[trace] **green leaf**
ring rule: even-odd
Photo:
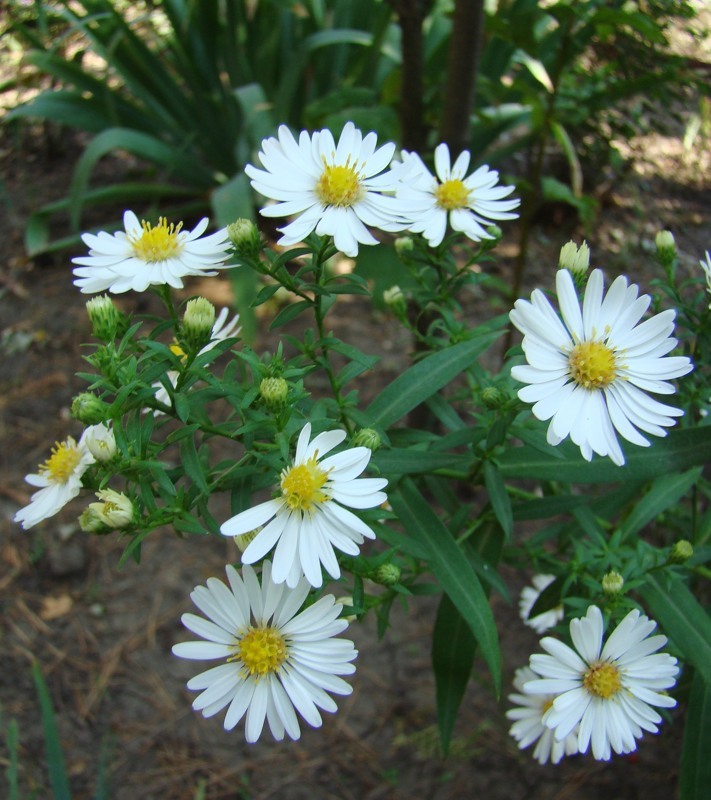
[[[382,392],[373,401],[364,413],[370,419],[373,426],[389,427],[448,383],[499,338],[502,332],[494,332],[465,341],[433,354],[412,366],[399,376]]]
[[[659,623],[666,634],[682,654],[684,659],[695,667],[707,684],[711,684],[711,619],[679,576],[668,572],[664,575],[656,572],[647,574],[645,581],[639,591],[651,616]]]
[[[377,465],[382,474],[393,475],[402,475],[434,472],[439,469],[459,469],[466,470],[471,464],[471,457],[467,455],[436,452],[413,449],[397,448],[399,449],[380,450],[373,455],[373,463]]]
[[[694,676],[688,704],[684,733],[679,785],[679,800],[706,800],[711,784],[711,728],[711,685],[705,681],[698,672]]]
[[[699,428],[672,430],[666,438],[655,439],[649,448],[629,447],[626,451],[626,464],[619,467],[606,458],[596,457],[590,462],[584,461],[577,447],[568,441],[555,448],[556,455],[543,453],[531,447],[511,448],[499,457],[499,468],[503,478],[532,478],[540,480],[563,480],[568,483],[615,483],[628,480],[652,480],[661,475],[671,475],[711,461],[711,425]],[[564,462],[560,458],[560,453],[565,456]]]
[[[186,474],[200,490],[205,495],[209,494],[209,489],[196,447],[195,441],[193,437],[187,437],[180,442],[180,454],[182,465]]]
[[[71,800],[71,796],[59,734],[49,691],[38,664],[35,660],[32,665],[32,671],[39,702],[43,728],[46,753],[46,759],[52,791],[53,800]]]
[[[401,483],[398,491],[390,496],[392,506],[408,534],[429,551],[429,561],[433,572],[470,628],[480,647],[489,668],[497,696],[501,689],[501,658],[496,627],[488,600],[477,575],[446,527],[412,482],[406,478]]]
[[[698,467],[680,474],[665,474],[656,479],[642,499],[636,503],[633,509],[620,528],[623,539],[636,533],[666,510],[672,506],[689,491],[701,475],[702,467]]]
[[[447,754],[455,721],[471,672],[476,646],[476,642],[469,627],[448,595],[444,592],[439,605],[432,638],[432,661],[436,685],[438,724],[443,754]]]
[[[507,539],[511,538],[513,531],[513,515],[509,496],[505,485],[497,466],[491,461],[484,462],[484,476],[485,484],[491,505],[497,520],[501,526]]]

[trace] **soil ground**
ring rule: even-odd
[[[117,800],[191,800],[195,797],[292,800],[467,800],[471,798],[557,800],[667,800],[675,796],[684,708],[676,709],[658,737],[646,736],[637,753],[605,763],[577,756],[556,767],[540,767],[507,735],[506,701],[495,701],[481,663],[464,699],[450,757],[444,761],[437,752],[435,699],[428,650],[435,605],[421,598],[394,612],[392,629],[378,642],[373,618],[348,630],[360,650],[352,695],[339,701],[339,713],[326,716],[322,730],[307,729],[297,743],[245,745],[240,728],[226,735],[218,718],[206,721],[192,711],[185,683],[195,666],[170,655],[172,643],[185,638],[179,615],[190,608],[189,590],[237,558],[231,542],[206,539],[177,540],[171,531],[159,531],[146,542],[141,565],[117,566],[122,544],[112,537],[89,537],[77,531],[76,516],[84,502],[74,503],[33,531],[23,532],[11,519],[31,494],[22,478],[44,460],[52,443],[80,430],[67,412],[73,396],[85,387],[74,374],[81,366],[81,342],[90,339],[83,298],[72,285],[68,258],[31,261],[23,254],[22,233],[28,214],[39,205],[64,194],[78,145],[76,138],[61,137],[57,151],[48,150],[41,130],[25,128],[20,136],[7,130],[0,141],[6,198],[0,225],[5,254],[0,270],[0,533],[0,631],[3,652],[0,687],[3,727],[13,718],[19,722],[21,778],[29,797],[50,798],[38,706],[31,673],[32,662],[40,664],[53,700],[75,800],[92,798],[100,762],[105,764],[111,796]],[[663,228],[673,231],[679,248],[681,268],[690,274],[711,244],[710,156],[702,140],[689,152],[682,146],[683,123],[669,133],[644,136],[628,144],[635,166],[613,190],[588,238],[595,264],[643,283],[651,275],[654,234]],[[358,303],[344,303],[331,319],[344,340],[377,342],[383,359],[369,391],[398,374],[408,344],[392,321]],[[561,244],[585,235],[574,220],[538,223],[529,254],[528,287],[552,274]],[[505,686],[537,645],[536,636],[519,622],[515,606],[497,597],[492,601],[504,648]],[[517,226],[509,225],[499,250],[498,274],[509,280],[516,251]],[[212,296],[219,302],[229,302],[229,283],[212,278]],[[508,574],[513,597],[531,576]],[[7,751],[1,751],[0,770],[7,765]]]

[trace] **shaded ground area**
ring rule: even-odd
[[[31,264],[22,253],[21,230],[30,209],[64,193],[71,168],[73,143],[65,141],[55,156],[32,139],[1,139],[7,194],[0,228],[6,252],[0,271],[0,531],[0,590],[3,655],[0,684],[3,724],[15,717],[20,725],[22,782],[40,798],[49,797],[39,713],[29,665],[38,660],[51,690],[76,800],[91,797],[101,759],[106,762],[112,797],[118,800],[190,800],[203,788],[206,798],[342,800],[503,798],[665,800],[675,795],[683,709],[677,709],[659,737],[647,736],[638,752],[605,765],[581,756],[556,767],[541,768],[509,739],[501,705],[492,696],[483,663],[464,700],[451,755],[445,762],[437,755],[435,698],[428,657],[435,605],[417,598],[408,611],[395,610],[392,630],[378,643],[373,618],[349,629],[360,651],[353,695],[340,701],[338,715],[327,717],[322,730],[306,730],[298,743],[244,745],[240,728],[226,735],[218,718],[206,721],[191,711],[185,684],[195,667],[170,655],[171,644],[184,637],[179,615],[190,608],[189,590],[238,558],[232,543],[209,538],[178,541],[169,530],[156,533],[145,545],[142,565],[117,566],[122,544],[112,538],[89,538],[75,530],[82,500],[28,533],[11,521],[30,493],[22,477],[43,461],[53,442],[81,429],[67,414],[72,396],[85,387],[73,374],[81,368],[81,342],[90,336],[83,298],[73,286],[67,260]],[[609,277],[623,271],[642,284],[649,278],[654,235],[663,227],[673,230],[680,248],[682,270],[695,271],[704,250],[709,248],[709,153],[684,151],[680,129],[676,135],[634,142],[639,161],[624,183],[615,188],[593,231],[587,232],[595,265],[605,266]],[[367,395],[390,380],[402,367],[408,343],[390,320],[359,303],[344,302],[330,317],[340,336],[382,353],[382,364],[363,389]],[[540,224],[531,247],[526,285],[550,279],[561,244],[584,234],[571,223]],[[505,687],[536,646],[536,636],[518,621],[515,607],[496,597],[494,603],[505,655]],[[516,250],[516,228],[509,226],[500,250],[499,275],[508,280]],[[229,284],[215,280],[211,286],[216,302],[228,302]],[[528,576],[508,575],[514,596]]]

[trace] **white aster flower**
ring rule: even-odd
[[[402,164],[392,166],[399,180],[396,194],[400,212],[407,221],[407,229],[422,234],[433,248],[441,243],[445,235],[448,221],[453,230],[462,232],[473,241],[495,238],[483,228],[493,220],[509,220],[517,218],[518,214],[510,212],[521,204],[518,198],[503,200],[514,191],[514,186],[496,186],[500,175],[484,164],[467,177],[470,160],[470,151],[462,151],[452,167],[448,145],[440,143],[434,153],[436,178],[429,170],[417,154],[402,150]]]
[[[241,330],[238,313],[227,323],[229,311],[228,307],[223,307],[214,322],[210,340],[198,353],[198,357],[212,350],[220,342],[228,338],[237,336]],[[172,405],[171,398],[165,386],[160,381],[152,384],[156,391],[154,396],[156,400],[168,406]],[[176,370],[169,370],[164,374],[171,386],[176,387],[180,372]],[[183,349],[175,342],[170,348],[174,354],[183,360],[187,358]],[[160,415],[165,413],[159,410],[153,410],[154,415]],[[207,361],[204,366],[211,362]]]
[[[657,651],[668,642],[664,635],[649,636],[658,626],[637,610],[630,611],[612,633],[603,647],[603,617],[599,607],[590,606],[585,617],[571,621],[569,632],[576,650],[550,637],[542,638],[541,645],[549,654],[534,654],[530,660],[530,667],[540,678],[525,683],[524,690],[527,694],[550,694],[557,695],[543,719],[544,724],[553,730],[556,741],[562,741],[578,726],[578,750],[584,754],[591,743],[593,756],[599,760],[609,760],[612,751],[625,754],[636,749],[636,739],[642,738],[643,730],[656,733],[661,717],[651,706],[670,708],[676,705],[676,700],[660,692],[675,685],[678,668],[676,658]]]
[[[31,502],[16,513],[14,520],[21,523],[24,529],[29,529],[41,521],[54,515],[70,501],[78,495],[82,485],[82,476],[90,464],[94,463],[94,457],[88,449],[83,435],[78,444],[73,437],[68,437],[65,441],[56,443],[49,458],[40,466],[38,474],[29,474],[24,479],[33,486],[40,487],[31,497]]]
[[[523,622],[540,634],[558,624],[564,618],[564,611],[562,603],[529,619],[529,614],[542,592],[555,581],[555,576],[546,574],[537,574],[532,579],[533,586],[527,586],[521,592],[519,603],[519,613]]]
[[[355,447],[321,460],[328,453],[345,439],[345,432],[336,430],[321,433],[310,442],[311,424],[307,423],[300,432],[293,464],[282,471],[279,496],[238,514],[220,526],[224,536],[237,536],[264,526],[246,548],[242,556],[243,564],[253,564],[275,548],[272,577],[275,582],[295,587],[303,574],[313,587],[320,587],[323,581],[321,566],[336,580],[341,574],[334,549],[356,557],[365,538],[375,538],[374,532],[344,505],[358,510],[380,506],[387,498],[382,490],[387,484],[387,480],[378,478],[357,478],[367,466],[372,453],[367,447]]]
[[[616,433],[635,445],[649,446],[649,442],[639,431],[665,437],[666,430],[683,411],[654,400],[646,393],[672,394],[675,390],[669,380],[686,374],[694,367],[687,357],[665,357],[678,343],[673,336],[675,311],[667,310],[639,323],[651,300],[649,295],[638,296],[638,287],[622,276],[615,279],[603,298],[603,272],[595,268],[589,278],[581,309],[570,272],[562,270],[557,271],[556,285],[562,321],[542,292],[534,289],[530,302],[519,298],[510,314],[511,321],[524,335],[522,345],[528,364],[514,367],[511,373],[513,378],[529,385],[519,390],[518,395],[523,402],[534,403],[532,411],[539,420],[550,420],[546,440],[555,446],[569,435],[587,461],[596,453],[610,458],[616,465],[626,463]]]
[[[271,563],[265,560],[260,581],[251,565],[243,567],[242,576],[229,564],[226,568],[229,587],[216,578],[209,578],[206,586],[197,586],[190,597],[208,619],[192,614],[182,615],[183,625],[207,641],[193,641],[176,644],[171,650],[179,657],[197,660],[221,659],[223,663],[193,677],[186,686],[191,690],[202,690],[193,703],[193,708],[209,718],[227,707],[223,728],[231,731],[246,714],[246,740],[251,743],[259,739],[266,719],[274,739],[283,740],[285,733],[294,741],[301,736],[296,710],[311,727],[321,727],[322,721],[319,709],[334,713],[338,706],[329,694],[349,695],[353,688],[338,676],[354,673],[357,651],[351,641],[334,638],[348,627],[348,621],[338,618],[343,608],[332,595],[326,595],[304,610],[300,610],[310,590],[308,582],[302,578],[292,590],[271,580]]]
[[[527,693],[524,687],[526,683],[539,677],[528,667],[523,667],[516,670],[513,684],[518,693],[510,694],[508,699],[518,706],[506,711],[506,717],[514,722],[508,732],[518,743],[519,749],[524,749],[537,742],[532,755],[542,766],[550,761],[557,765],[563,757],[578,753],[577,736],[576,728],[562,740],[556,740],[552,730],[542,723],[542,719],[553,703],[554,695]]]
[[[202,238],[209,219],[203,218],[192,231],[182,231],[182,224],[169,224],[162,216],[156,225],[138,219],[132,211],[125,211],[123,221],[125,230],[110,234],[103,231],[96,234],[84,233],[81,240],[90,248],[88,256],[73,258],[72,263],[79,265],[73,271],[77,279],[73,282],[81,288],[82,293],[110,292],[121,293],[131,290],[142,292],[152,285],[168,285],[178,289],[183,287],[182,278],[186,276],[216,276],[215,268],[223,266],[231,246],[225,229]]]
[[[330,131],[326,129],[312,133],[302,131],[297,142],[286,126],[279,126],[278,138],[271,137],[263,140],[259,159],[265,170],[248,165],[244,168],[254,189],[265,197],[280,201],[261,209],[260,214],[269,217],[299,216],[279,231],[283,234],[278,243],[287,246],[303,241],[311,232],[333,236],[336,247],[350,257],[357,255],[359,244],[375,245],[379,243],[365,227],[370,226],[387,231],[401,230],[403,226],[399,221],[394,198],[381,194],[396,189],[394,175],[383,172],[389,165],[395,150],[393,142],[376,149],[377,137],[373,131],[365,136],[349,121],[343,128],[337,146]]]
[[[104,489],[97,492],[96,495],[100,502],[89,504],[88,509],[105,525],[110,528],[119,529],[126,527],[133,522],[134,512],[132,501],[124,494],[111,489]]]
[[[117,446],[115,436],[112,427],[104,423],[99,423],[86,428],[82,437],[83,443],[96,460],[104,463],[110,461],[115,455],[117,451]]]

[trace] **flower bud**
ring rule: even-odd
[[[108,419],[110,415],[110,406],[95,395],[89,392],[83,392],[75,397],[72,402],[71,409],[71,413],[74,418],[85,424],[92,425],[102,422]]]
[[[110,532],[109,528],[105,525],[97,511],[92,506],[97,504],[90,504],[81,514],[78,519],[78,522],[81,530],[86,533],[105,534]]]
[[[390,563],[385,563],[377,567],[370,577],[376,583],[386,586],[391,586],[395,584],[400,580],[401,574],[401,570],[396,564]]]
[[[92,327],[94,336],[102,341],[107,342],[113,341],[116,336],[122,321],[122,315],[115,306],[112,300],[108,295],[104,294],[91,298],[86,304],[87,311]]]
[[[394,244],[395,250],[398,256],[405,256],[412,252],[414,248],[414,242],[411,236],[403,236],[395,239]]]
[[[690,559],[694,553],[693,545],[687,540],[682,539],[675,542],[671,549],[669,561],[673,563],[680,564],[684,563]]]
[[[261,237],[258,229],[254,222],[245,218],[241,218],[227,226],[227,233],[228,237],[232,243],[237,254],[246,257],[256,257],[260,251],[262,246]]]
[[[215,323],[215,306],[203,297],[198,297],[187,302],[182,322],[181,331],[182,340],[191,352],[197,352],[211,340],[213,327]]]
[[[487,226],[486,231],[494,240],[500,240],[503,236],[503,231],[497,224],[494,224]]]
[[[95,493],[101,502],[89,504],[88,508],[93,510],[101,521],[108,527],[112,529],[120,529],[129,526],[133,521],[134,511],[132,502],[125,494],[109,489],[105,489]]]
[[[243,553],[249,545],[263,528],[263,526],[259,526],[259,527],[246,533],[237,535],[232,538],[239,550]]]
[[[663,230],[658,232],[655,238],[655,243],[657,251],[657,256],[661,264],[666,267],[670,266],[676,258],[677,250],[675,240],[673,234],[667,230]]]
[[[488,409],[493,410],[500,408],[503,406],[507,399],[505,393],[495,386],[487,386],[482,390],[481,395],[482,402]]]
[[[84,444],[97,461],[105,463],[111,460],[115,455],[117,451],[117,447],[115,437],[112,428],[109,426],[101,423],[88,427],[85,431],[82,438]]]
[[[398,284],[393,286],[383,291],[383,301],[392,311],[397,317],[405,313],[407,304],[405,296]]]
[[[345,607],[353,607],[354,603],[352,596],[346,596],[342,597],[336,598],[336,603],[340,604]],[[357,616],[354,614],[342,614],[339,618],[345,620],[350,623],[357,620]]]
[[[610,596],[614,596],[621,593],[624,585],[624,578],[619,573],[612,571],[603,576],[601,583],[602,583],[602,588],[605,594]]]
[[[265,405],[271,410],[277,410],[281,409],[286,405],[289,388],[289,384],[284,378],[278,377],[265,377],[260,383],[260,396]]]
[[[381,444],[381,439],[377,431],[369,428],[361,428],[356,434],[353,440],[353,445],[365,447],[373,451],[377,450]]]
[[[580,284],[584,278],[589,267],[590,257],[589,248],[585,241],[579,248],[571,241],[564,245],[561,249],[559,257],[559,268],[568,270],[573,276],[576,284]]]

